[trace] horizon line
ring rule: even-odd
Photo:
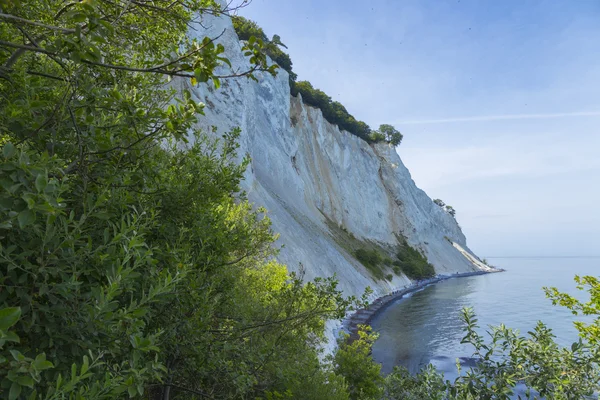
[[[544,113],[532,114],[514,114],[500,115],[478,116],[465,117],[445,118],[436,119],[414,120],[401,121],[397,122],[398,125],[405,124],[433,124],[442,123],[465,122],[482,122],[491,121],[512,120],[535,119],[560,118],[573,117],[578,117],[582,116],[586,117],[591,116],[600,116],[600,111],[589,111],[587,112],[550,113],[542,114]]]
[[[482,258],[513,258],[517,259],[522,258],[572,258],[600,258],[600,255],[586,255],[578,256],[574,255],[560,256],[537,256],[533,255],[535,256],[486,256]]]

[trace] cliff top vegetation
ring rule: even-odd
[[[404,136],[393,126],[388,124],[382,124],[378,130],[371,129],[367,123],[355,119],[340,102],[334,100],[323,91],[316,88],[308,81],[297,81],[297,75],[293,70],[293,63],[289,55],[281,48],[286,48],[278,34],[269,39],[262,28],[255,22],[240,16],[233,16],[233,24],[239,38],[244,41],[259,40],[264,44],[264,51],[269,57],[289,74],[290,92],[296,97],[299,93],[305,103],[321,110],[325,119],[329,122],[350,133],[370,143],[387,142],[397,147],[401,142]]]

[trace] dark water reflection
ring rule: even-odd
[[[553,306],[545,297],[542,286],[557,286],[560,290],[573,294],[577,293],[573,280],[574,274],[600,276],[600,258],[576,258],[571,259],[492,259],[492,263],[509,270],[503,273],[448,280],[428,287],[392,305],[373,320],[372,325],[381,336],[373,347],[373,356],[382,366],[383,373],[389,373],[395,365],[403,365],[414,373],[427,364],[432,363],[451,380],[456,376],[456,358],[461,359],[461,363],[466,366],[472,365],[472,349],[466,345],[461,345],[460,341],[464,335],[464,326],[460,318],[462,307],[474,307],[483,332],[487,326],[503,323],[524,333],[533,328],[538,320],[542,320],[553,329],[560,344],[568,345],[578,338],[572,323],[575,319],[566,309]]]

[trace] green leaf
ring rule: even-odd
[[[16,381],[19,385],[24,386],[31,388],[33,388],[34,382],[34,380],[30,377],[32,376],[19,376]]]
[[[5,308],[0,310],[0,330],[7,332],[19,319],[21,315],[21,311],[20,307],[11,307],[9,308]]]
[[[6,144],[3,149],[3,154],[5,158],[10,158],[16,153],[16,149],[14,145],[10,142]]]
[[[57,187],[58,186],[54,183],[49,183],[46,187],[44,191],[48,194],[51,194],[56,191]]]
[[[14,332],[9,332],[1,339],[5,341],[19,343],[20,341],[20,339],[18,335]]]
[[[35,214],[32,210],[26,209],[19,213],[18,217],[19,227],[22,229],[27,226],[35,222],[35,218],[36,218]]]
[[[129,386],[127,390],[130,397],[131,398],[135,397],[137,393],[137,390],[135,386]]]
[[[231,68],[232,68],[232,64],[231,62],[228,58],[222,57],[218,57],[218,59],[226,64]]]
[[[14,360],[19,362],[25,360],[25,356],[24,356],[18,351],[13,349],[9,351],[13,357]]]
[[[91,215],[91,217],[94,217],[103,220],[110,220],[113,216],[113,214],[105,212],[98,212]]]
[[[52,362],[46,360],[46,356],[45,353],[40,353],[42,354],[37,355],[35,359],[32,364],[35,370],[40,371],[47,370],[45,369],[53,368],[54,366]]]
[[[207,73],[200,68],[198,68],[194,70],[194,74],[197,81],[203,83],[208,81],[209,77]]]
[[[88,371],[89,367],[89,359],[87,356],[83,356],[83,364],[81,368],[81,374],[85,374]]]
[[[75,13],[71,15],[71,18],[72,22],[81,23],[86,21],[87,19],[87,18],[86,14],[79,12],[80,13]]]
[[[10,400],[14,400],[18,398],[21,392],[21,384],[20,386],[17,382],[13,382],[10,389],[8,399]]]

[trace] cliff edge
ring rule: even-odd
[[[257,82],[246,78],[224,80],[221,88],[217,90],[207,85],[193,86],[186,80],[174,81],[176,88],[190,90],[197,100],[206,103],[205,117],[201,118],[201,128],[209,133],[214,125],[221,133],[236,127],[241,127],[240,154],[248,153],[252,160],[246,174],[243,186],[252,202],[267,209],[275,231],[281,234],[277,244],[283,246],[278,259],[292,271],[302,271],[307,279],[336,274],[340,287],[347,295],[361,295],[368,286],[374,290],[373,297],[379,297],[412,283],[405,275],[385,269],[386,279],[378,278],[355,258],[354,252],[362,246],[379,249],[390,254],[403,241],[420,251],[435,268],[437,274],[448,274],[470,272],[487,268],[468,248],[465,237],[454,218],[432,202],[425,192],[418,188],[394,148],[387,143],[370,144],[326,121],[319,109],[305,105],[300,97],[291,97],[287,72],[279,68],[277,77],[259,73]],[[245,71],[250,68],[242,53],[239,40],[228,17],[204,17],[203,25],[209,30],[201,34],[218,38],[225,46],[234,71]]]

